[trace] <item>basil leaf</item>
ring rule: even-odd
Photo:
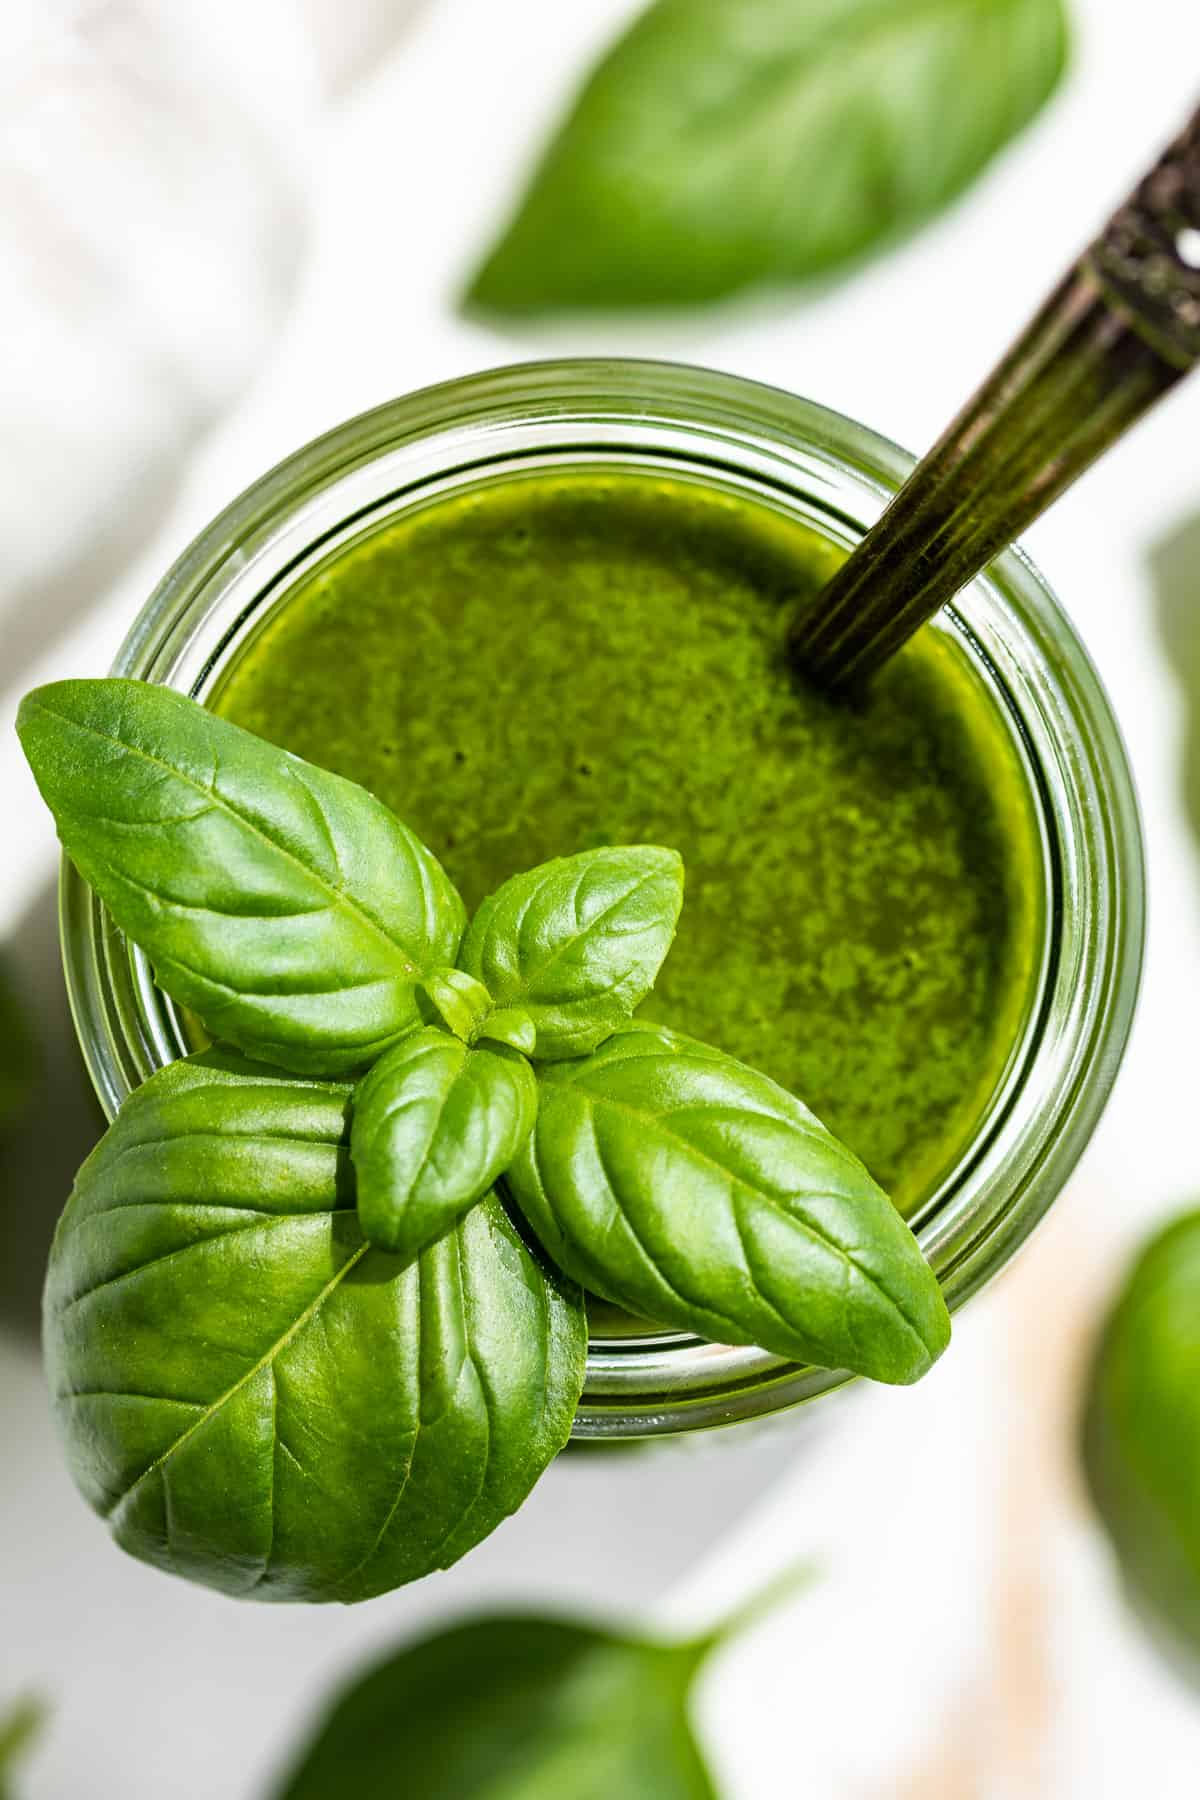
[[[683,895],[683,865],[675,851],[651,846],[606,847],[555,860],[510,880],[483,903],[468,929],[459,958],[460,966],[485,984],[498,1008],[516,1004],[527,1010],[536,1031],[536,1057],[547,1060],[576,1056],[598,1045],[631,1015],[650,990],[674,935]]]
[[[1104,1323],[1090,1373],[1083,1422],[1083,1459],[1092,1497],[1112,1543],[1132,1599],[1151,1621],[1194,1657],[1200,1650],[1200,1210],[1181,1216],[1152,1239],[1136,1260]]]
[[[150,957],[162,988],[197,1014],[213,1037],[302,1074],[332,1074],[366,1065],[417,1018],[414,984],[423,970],[454,961],[465,921],[461,900],[433,856],[380,802],[354,784],[293,757],[164,687],[116,680],[61,682],[35,691],[22,702],[17,729],[43,795],[54,813],[64,848],[124,930]]]
[[[455,1625],[380,1662],[341,1696],[277,1794],[277,1800],[393,1800],[402,1793],[430,1800],[710,1800],[717,1796],[692,1734],[687,1709],[689,1687],[708,1645],[663,1645],[567,1621],[514,1615]]]
[[[491,997],[484,986],[463,971],[453,968],[434,970],[422,983],[422,993],[427,1001],[434,1017],[465,1043],[474,1042],[483,1021],[492,1009]]]
[[[424,981],[422,990],[428,1001],[431,1014],[464,1042],[473,1043],[484,1040],[505,1044],[529,1056],[534,1052],[537,1039],[534,1022],[523,1006],[495,1007],[485,986],[461,969],[438,970]]]
[[[56,1410],[74,1480],[123,1548],[146,1562],[232,1594],[279,1600],[363,1600],[454,1562],[523,1501],[568,1435],[585,1370],[586,1330],[579,1295],[535,1262],[496,1198],[485,1200],[454,1230],[407,1268],[365,1244],[357,1222],[346,1130],[350,1091],[264,1071],[234,1056],[214,1052],[170,1066],[136,1092],[82,1170],[54,1240],[46,1292],[46,1354]]]
[[[26,1698],[0,1712],[0,1800],[12,1800],[14,1791],[9,1784],[13,1768],[26,1754],[39,1733],[44,1721],[44,1707],[36,1699]]]
[[[1060,0],[686,0],[658,0],[599,65],[540,163],[516,216],[475,277],[469,299],[509,313],[556,307],[679,304],[707,301],[758,282],[803,279],[836,267],[937,211],[967,186],[995,154],[1034,117],[1060,80],[1068,35]]]
[[[527,1011],[520,1007],[496,1008],[486,1016],[479,1029],[478,1040],[506,1044],[527,1056],[533,1056],[536,1050],[537,1038],[536,1029]]]
[[[408,1260],[441,1236],[485,1195],[530,1134],[537,1108],[537,1082],[530,1064],[514,1050],[474,1048],[432,1026],[413,1033],[382,1058],[355,1089],[351,1146],[357,1181],[359,1222],[364,1235],[374,1245]]]
[[[629,1026],[589,1058],[541,1070],[538,1118],[532,1136],[506,1176],[506,1183],[552,1258],[584,1285],[630,1311],[726,1342],[756,1344],[779,1355],[905,1384],[921,1377],[949,1342],[949,1318],[936,1279],[909,1229],[862,1165],[803,1105],[768,1079],[713,1050],[661,1028]]]

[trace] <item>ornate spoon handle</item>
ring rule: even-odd
[[[826,688],[857,686],[879,668],[923,623],[982,569],[1200,359],[1200,118],[1200,111],[1085,252],[815,602],[795,618],[789,639],[796,663]]]

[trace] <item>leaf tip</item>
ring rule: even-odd
[[[940,1359],[951,1341],[952,1329],[951,1319],[942,1290],[933,1272],[929,1269],[929,1283],[921,1298],[923,1303],[918,1318],[906,1320],[912,1328],[911,1352],[886,1375],[876,1377],[891,1385],[910,1386],[923,1379]]]

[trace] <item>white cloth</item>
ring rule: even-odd
[[[310,142],[324,98],[380,53],[412,9],[412,0],[204,0],[7,0],[0,8],[0,469],[0,630],[22,639],[11,611],[72,573],[83,605],[153,521],[198,433],[242,392],[280,321],[295,282],[305,231]]]

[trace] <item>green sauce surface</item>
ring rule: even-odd
[[[644,1011],[758,1066],[797,1094],[858,1152],[903,1210],[911,1211],[962,1156],[993,1097],[1030,1007],[1041,952],[1043,871],[1035,814],[1011,735],[965,655],[948,636],[928,628],[890,665],[859,709],[833,703],[793,680],[782,653],[789,610],[819,589],[845,553],[784,512],[698,483],[629,472],[510,476],[415,511],[342,551],[300,583],[233,663],[214,702],[223,715],[374,790],[437,852],[472,907],[510,875],[548,858],[608,842],[661,842],[682,852],[688,880],[679,935]]]

